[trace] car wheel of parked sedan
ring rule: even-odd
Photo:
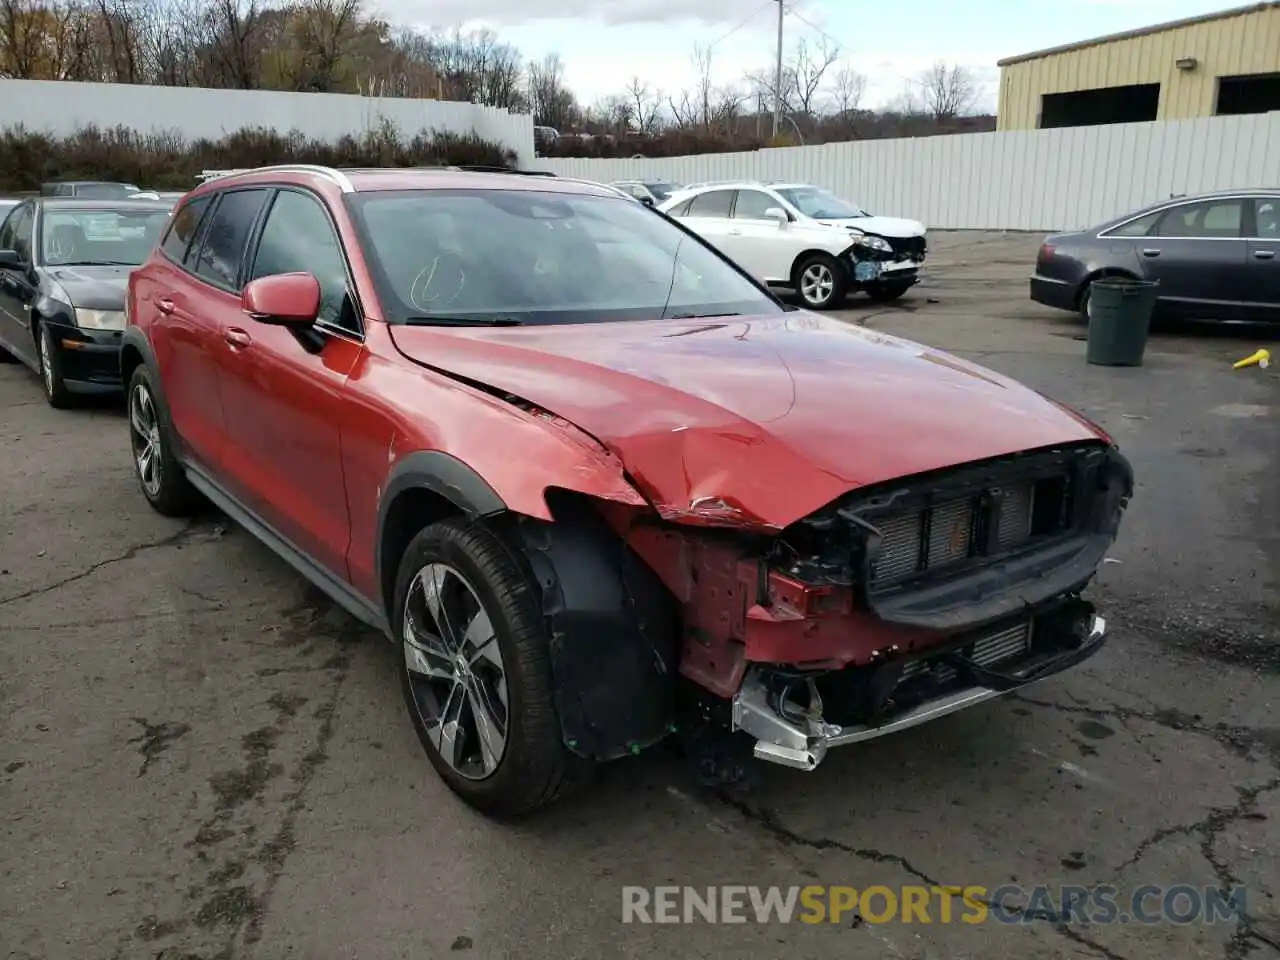
[[[1089,319],[1089,308],[1092,286],[1092,281],[1088,281],[1085,285],[1080,293],[1077,307],[1078,311],[1078,318],[1087,325]]]
[[[145,366],[141,365],[135,369],[129,384],[127,396],[130,439],[135,468],[143,492],[151,506],[162,515],[172,517],[185,516],[194,512],[200,502],[200,495],[190,483],[181,465],[175,457],[171,430],[156,396],[150,373]]]
[[[403,691],[412,722],[433,766],[449,787],[467,803],[493,817],[516,817],[546,806],[584,780],[592,765],[570,753],[563,741],[553,699],[549,637],[540,606],[538,586],[503,540],[484,524],[449,519],[421,530],[410,543],[399,566],[393,626],[402,648],[399,667]]]
[[[835,258],[827,254],[813,254],[795,267],[795,286],[804,305],[811,309],[820,310],[831,309],[842,304],[847,294],[848,280],[846,271]]]
[[[62,409],[70,407],[73,399],[65,384],[62,373],[60,356],[49,327],[40,323],[35,340],[37,356],[39,363],[42,388],[48,402],[53,408]]]
[[[887,302],[899,299],[910,289],[911,284],[893,283],[872,283],[865,289],[872,302]]]

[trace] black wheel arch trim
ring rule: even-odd
[[[379,500],[375,542],[375,575],[377,584],[383,584],[387,572],[384,568],[382,554],[388,516],[398,496],[409,489],[425,489],[447,500],[470,519],[498,514],[508,510],[505,501],[477,472],[460,459],[442,451],[420,451],[405,456],[394,465],[388,475]],[[393,603],[392,598],[386,598],[387,605]]]

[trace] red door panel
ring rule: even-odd
[[[221,469],[223,484],[277,533],[333,575],[348,580],[346,555],[349,538],[349,523],[340,443],[346,379],[360,358],[362,347],[354,341],[330,334],[319,353],[310,353],[289,329],[256,322],[239,311],[224,318],[216,350],[227,429]]]

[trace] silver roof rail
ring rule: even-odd
[[[291,172],[311,173],[326,177],[337,185],[343,193],[353,193],[355,189],[349,178],[341,171],[326,166],[306,164],[283,164],[256,167],[219,170],[204,170],[196,177],[202,182],[225,177],[252,173]]]
[[[735,179],[714,180],[697,182],[684,185],[683,190],[699,189],[715,186],[723,186],[743,184],[754,185],[765,185],[760,181],[748,178],[733,178]]]

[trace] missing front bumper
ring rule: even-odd
[[[1087,633],[1076,647],[1045,657],[1034,658],[1006,673],[960,662],[959,666],[969,683],[901,711],[874,725],[841,726],[823,721],[820,706],[809,710],[803,721],[782,716],[770,701],[769,688],[761,667],[751,667],[733,700],[732,728],[755,737],[754,754],[755,758],[803,770],[813,770],[823,761],[828,749],[887,736],[980,704],[1065,670],[1094,655],[1106,641],[1106,623],[1103,617],[1091,615]]]

